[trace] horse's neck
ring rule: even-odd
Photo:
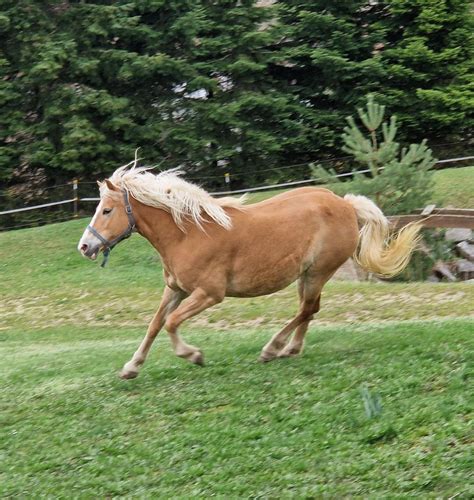
[[[151,243],[157,250],[160,254],[163,260],[167,261],[173,253],[174,249],[181,242],[185,235],[178,227],[169,213],[161,209],[144,205],[140,203],[135,203],[133,209],[136,221],[137,231]]]

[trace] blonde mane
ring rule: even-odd
[[[178,227],[183,230],[185,220],[190,219],[203,230],[202,223],[206,220],[205,215],[209,216],[213,221],[228,230],[232,227],[231,217],[224,211],[224,207],[243,208],[244,198],[227,197],[223,198],[215,198],[202,188],[181,178],[184,172],[174,169],[155,174],[149,171],[154,167],[137,167],[137,157],[134,161],[117,169],[109,179],[114,185],[121,189],[127,189],[132,197],[146,205],[163,209],[170,213]],[[102,197],[108,190],[104,182],[100,188]]]

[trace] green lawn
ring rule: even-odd
[[[244,300],[230,299],[183,326],[183,338],[203,349],[208,366],[199,368],[173,356],[166,334],[161,334],[139,378],[124,382],[115,375],[136,348],[159,299],[162,282],[159,260],[147,243],[136,235],[116,248],[105,270],[77,255],[75,247],[87,220],[78,221],[0,234],[0,345],[2,390],[0,394],[0,497],[102,498],[107,497],[308,497],[443,497],[469,498],[474,492],[470,476],[472,469],[472,372],[474,287],[469,284],[329,283],[324,294],[321,313],[310,328],[306,350],[302,358],[257,364],[260,348],[296,309],[294,286],[268,297]],[[363,383],[382,398],[382,414],[368,419],[360,389]]]

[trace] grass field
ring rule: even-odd
[[[465,321],[392,324],[386,326],[324,327],[313,334],[304,358],[264,365],[255,363],[256,354],[271,332],[265,329],[235,330],[226,339],[204,330],[192,333],[193,342],[204,348],[209,360],[206,369],[190,365],[172,356],[164,337],[158,343],[159,361],[153,359],[137,380],[122,383],[113,373],[137,344],[142,332],[136,328],[115,330],[85,327],[45,329],[34,336],[12,332],[2,338],[2,463],[1,488],[3,496],[71,498],[127,496],[138,497],[243,496],[247,497],[370,496],[375,498],[413,495],[468,498],[473,492],[468,480],[472,471],[472,407],[469,400],[469,352],[472,348],[472,323]],[[379,418],[367,419],[358,387],[364,382],[381,396],[383,411]]]
[[[442,206],[452,206],[458,208],[474,208],[474,166],[461,168],[441,170],[436,172],[434,177],[435,181],[435,196],[433,201]]]
[[[78,221],[0,234],[0,278],[1,282],[0,345],[2,390],[0,394],[0,496],[25,498],[160,497],[348,497],[395,498],[416,496],[470,498],[474,493],[472,480],[472,373],[474,288],[472,284],[330,283],[323,297],[322,310],[310,328],[304,357],[261,365],[256,360],[262,345],[296,309],[294,286],[268,297],[244,300],[230,299],[183,326],[183,337],[204,350],[207,366],[201,369],[173,356],[166,334],[160,335],[148,362],[137,380],[120,381],[115,374],[134,351],[159,300],[162,283],[159,260],[147,243],[136,235],[116,248],[106,269],[81,258],[74,249],[87,221]],[[382,414],[368,419],[360,389],[363,384],[382,399]]]

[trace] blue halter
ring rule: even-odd
[[[87,226],[87,229],[103,243],[103,261],[100,267],[105,267],[109,258],[110,253],[113,248],[121,241],[129,237],[135,229],[136,223],[129,200],[129,194],[126,189],[122,191],[124,198],[125,209],[128,219],[128,225],[126,229],[118,236],[112,240],[109,240],[104,237],[94,228],[90,225]]]

